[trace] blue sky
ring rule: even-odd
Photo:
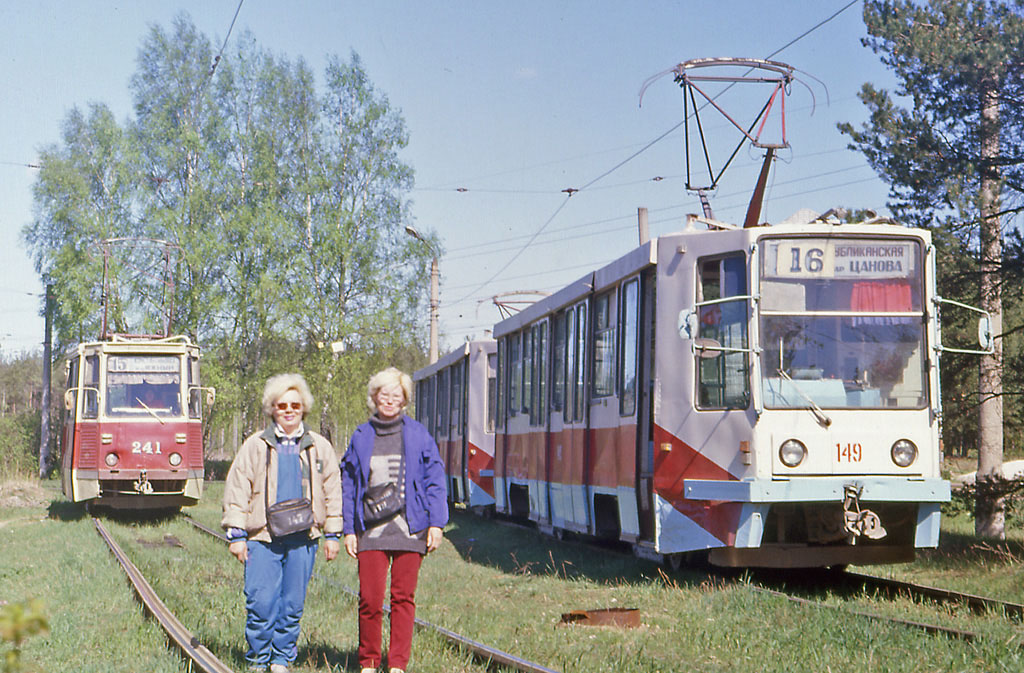
[[[263,47],[291,58],[302,58],[319,74],[328,55],[359,54],[372,83],[405,118],[411,142],[401,156],[416,172],[416,187],[409,195],[417,229],[439,233],[446,251],[441,258],[441,352],[471,336],[479,336],[501,316],[489,297],[515,291],[551,292],[637,245],[637,207],[648,207],[652,236],[681,229],[685,214],[701,212],[696,196],[684,190],[685,160],[681,128],[652,143],[682,120],[681,92],[668,76],[653,82],[639,107],[638,93],[644,80],[685,60],[706,57],[767,57],[850,4],[844,0],[586,2],[385,1],[376,2],[244,0],[230,38],[232,42],[248,30]],[[239,3],[235,0],[180,2],[136,0],[0,2],[0,159],[0,232],[8,243],[0,278],[0,357],[38,349],[42,339],[41,286],[19,232],[33,217],[31,195],[38,149],[59,140],[61,122],[70,109],[101,100],[123,121],[132,113],[128,87],[139,45],[152,24],[166,27],[183,12],[218,46],[224,39]],[[795,84],[786,102],[786,134],[792,148],[782,152],[771,177],[762,220],[779,221],[800,208],[869,207],[884,213],[887,188],[835,128],[838,122],[862,123],[867,114],[855,95],[865,81],[892,88],[892,77],[860,39],[865,35],[859,1],[772,57],[796,67],[811,90]],[[743,147],[710,200],[718,220],[742,220],[762,153]],[[738,119],[750,120],[767,96],[766,88],[749,87],[750,92],[731,91],[721,100]],[[737,141],[722,118],[707,111],[702,118],[714,152],[730,152]],[[570,198],[561,190],[587,187]]]

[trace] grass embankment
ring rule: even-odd
[[[654,564],[574,543],[563,543],[455,511],[442,548],[424,562],[418,594],[418,616],[517,655],[565,672],[742,671],[1024,671],[1015,628],[994,617],[968,617],[955,610],[901,600],[829,597],[830,604],[853,601],[860,610],[934,622],[952,621],[982,633],[984,640],[971,644],[855,617],[839,611],[798,605],[754,591],[745,582],[718,586],[696,571],[666,575]],[[11,508],[0,503],[3,562],[0,571],[0,596],[9,601],[41,597],[50,605],[51,635],[32,638],[23,654],[38,671],[186,671],[177,655],[169,654],[155,626],[143,618],[119,570],[85,516],[50,492],[50,503]],[[241,593],[242,569],[221,544],[181,522],[110,522],[112,533],[153,583],[155,589],[204,644],[238,670],[242,670],[244,606]],[[942,547],[910,565],[883,568],[883,572],[1024,603],[1019,560],[1024,556],[1019,536],[997,547],[976,544],[966,530],[971,522],[947,519]],[[320,557],[307,601],[297,671],[357,671],[355,600],[337,587],[357,585],[355,562],[345,557],[327,565]],[[414,643],[412,671],[483,671],[483,667],[431,635],[419,633]],[[639,609],[643,625],[635,629],[560,625],[560,615],[571,610],[630,606]],[[207,525],[218,526],[221,485],[212,483],[201,504],[186,511]]]

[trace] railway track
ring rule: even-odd
[[[489,667],[498,666],[524,673],[559,673],[555,670],[476,641],[450,630],[423,620],[417,617],[414,622],[418,628],[431,631],[439,635],[447,641],[468,652]],[[183,515],[186,521],[195,528],[226,543],[227,539],[223,534],[206,526],[188,516]],[[314,573],[315,578],[338,588],[358,600],[358,592],[347,586]],[[385,606],[385,611],[389,613],[389,606]]]
[[[804,606],[843,611],[861,618],[887,623],[971,642],[981,639],[981,635],[973,631],[928,622],[902,619],[870,612],[846,605],[836,605],[805,596],[801,596],[790,590],[774,588],[780,586],[797,585],[805,592],[817,591],[825,587],[845,587],[853,593],[875,590],[893,597],[903,596],[948,605],[964,605],[976,613],[1002,614],[1016,622],[1024,621],[1024,605],[1016,603],[856,572],[824,569],[818,571],[801,570],[799,575],[790,572],[774,572],[754,573],[755,581],[746,583],[752,591],[785,599]],[[737,574],[726,569],[707,571],[727,585],[739,582]],[[493,519],[496,525],[516,527],[546,535],[533,526],[506,519]],[[598,548],[609,554],[633,555],[627,551],[595,546],[583,541],[575,542],[559,540],[564,544],[582,544],[591,549]],[[1019,646],[1024,650],[1024,633]]]
[[[199,670],[205,673],[232,673],[232,669],[222,662],[200,642],[171,612],[162,601],[139,570],[131,561],[98,519],[92,518],[94,525],[102,539],[104,540],[126,574],[136,594],[148,613],[161,625],[170,640],[190,661],[190,670]]]

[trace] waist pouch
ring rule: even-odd
[[[405,507],[397,485],[393,481],[388,483],[367,488],[363,497],[363,521],[367,528],[377,526],[398,515]]]

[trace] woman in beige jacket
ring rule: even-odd
[[[282,374],[267,380],[261,406],[272,422],[266,429],[247,438],[237,453],[228,474],[224,490],[222,526],[227,532],[230,552],[245,565],[245,576],[247,660],[253,670],[266,670],[269,664],[271,673],[286,673],[297,652],[300,620],[320,538],[325,537],[324,552],[328,562],[336,557],[341,547],[338,538],[342,528],[342,493],[338,459],[330,442],[305,426],[303,419],[314,402],[306,381],[299,374]],[[293,532],[272,533],[267,523],[267,507],[289,501],[303,509],[307,506],[311,513],[311,524]]]

